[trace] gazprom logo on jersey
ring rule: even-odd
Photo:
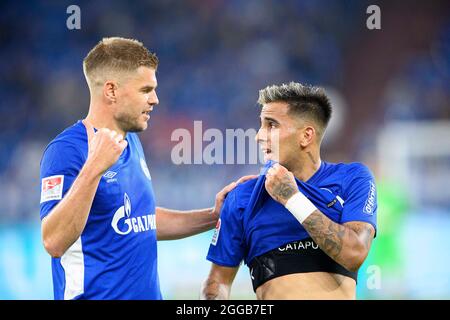
[[[131,202],[127,194],[125,192],[124,197],[124,206],[120,207],[115,213],[112,220],[111,225],[116,233],[123,235],[129,234],[132,231],[136,233],[143,232],[156,229],[156,219],[154,214],[145,215],[143,216],[131,217]]]
[[[364,213],[372,215],[376,202],[376,189],[375,185],[371,180],[370,185],[370,187],[367,200],[366,200],[363,211]]]

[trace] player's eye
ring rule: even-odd
[[[151,92],[155,89],[150,87],[145,87],[144,89],[143,87],[140,91],[146,94]]]

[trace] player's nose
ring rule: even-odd
[[[266,130],[265,130],[261,128],[260,128],[257,133],[255,137],[256,142],[259,143],[263,142],[267,140],[267,137]]]
[[[148,100],[147,103],[151,106],[153,107],[154,106],[158,104],[159,104],[159,100],[157,94],[155,93],[151,95],[150,95]]]

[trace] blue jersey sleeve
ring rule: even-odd
[[[207,256],[207,260],[222,266],[233,267],[238,267],[245,255],[245,250],[242,217],[242,211],[237,204],[236,200],[236,190],[232,190],[227,196],[222,207],[220,218],[217,224]]]
[[[344,223],[352,221],[360,221],[370,223],[377,231],[377,198],[375,180],[372,174],[368,168],[362,164],[358,164],[351,167],[347,174],[345,184],[346,188],[345,193],[345,201],[341,219],[341,223]]]
[[[83,157],[78,149],[72,144],[62,141],[58,141],[50,144],[45,150],[41,161],[40,180],[41,199],[40,202],[40,216],[41,220],[48,215],[53,208],[64,196],[70,188],[76,178],[84,163]]]

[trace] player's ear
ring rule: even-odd
[[[118,87],[116,82],[112,81],[106,81],[103,87],[103,94],[104,96],[109,102],[114,103],[116,102],[117,98],[117,89]]]
[[[310,125],[306,125],[301,129],[300,140],[300,145],[303,149],[304,148],[311,144],[313,141],[316,135],[316,131],[314,127]]]

